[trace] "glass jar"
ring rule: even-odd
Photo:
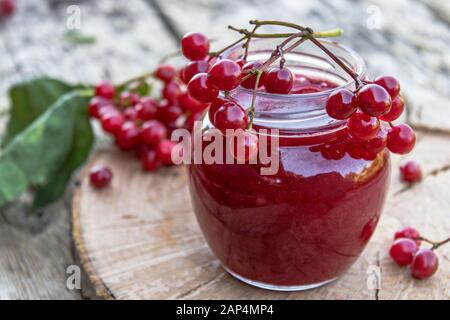
[[[362,253],[379,220],[387,193],[390,173],[390,159],[387,150],[375,155],[366,152],[361,144],[349,137],[344,121],[331,119],[326,113],[325,104],[334,87],[347,87],[354,90],[355,84],[341,69],[310,42],[305,42],[294,51],[285,55],[286,65],[297,74],[296,86],[301,89],[312,83],[316,89],[303,91],[311,93],[280,95],[258,92],[256,99],[255,128],[277,129],[279,165],[277,172],[272,175],[261,175],[260,164],[190,164],[189,169],[190,191],[194,210],[199,224],[207,242],[226,270],[235,277],[254,286],[276,290],[302,290],[317,287],[334,280],[346,271]],[[353,51],[334,42],[322,40],[323,44],[338,56],[361,77],[365,78],[365,66],[360,56]],[[269,40],[257,40],[252,42],[248,60],[266,60],[279,41]],[[229,94],[243,106],[249,107],[253,92],[240,87]],[[224,57],[235,60],[242,56],[243,50],[239,45],[225,52]],[[202,130],[210,130],[213,126],[205,115]]]

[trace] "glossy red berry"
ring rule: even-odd
[[[419,279],[424,279],[432,276],[437,270],[439,265],[438,258],[435,252],[429,249],[420,249],[416,254],[412,262],[411,269],[411,273],[414,278]]]
[[[146,171],[151,172],[156,170],[161,166],[161,162],[158,158],[155,150],[149,149],[147,149],[141,153],[140,158],[141,164],[144,171]]]
[[[239,163],[245,163],[252,160],[256,159],[258,154],[258,137],[255,132],[247,130],[239,130],[235,132],[234,141],[235,139],[234,147],[231,151],[233,156],[237,161]]]
[[[214,115],[214,119],[213,123],[215,127],[225,133],[227,129],[232,129],[234,130],[239,129],[243,129],[247,128],[248,123],[248,119],[247,114],[243,108],[234,102],[229,101],[225,103],[216,111]]]
[[[242,69],[246,63],[246,61],[242,58],[235,60],[236,64],[237,63]]]
[[[113,99],[115,95],[115,87],[111,84],[107,82],[100,82],[95,88],[95,96],[100,97],[107,99]]]
[[[180,85],[176,82],[175,81],[171,81],[164,86],[162,93],[163,98],[164,98],[172,104],[176,104],[178,101],[178,97],[182,94],[182,90]]]
[[[394,240],[401,238],[408,238],[414,240],[419,247],[422,241],[418,240],[420,236],[420,234],[415,228],[409,227],[404,227],[396,232],[394,235]]]
[[[138,113],[135,107],[128,107],[123,111],[123,115],[126,120],[134,121],[138,120]]]
[[[137,105],[140,101],[140,98],[138,94],[134,92],[127,91],[123,91],[120,96],[119,101],[120,106],[125,107],[133,106]]]
[[[245,64],[242,69],[242,77],[246,77],[251,71],[256,69],[260,69],[263,64],[262,62],[258,61],[252,61]],[[258,75],[254,74],[247,79],[241,82],[241,86],[247,89],[251,89],[252,90],[255,88],[257,76]],[[264,71],[261,75],[258,83],[258,87],[261,87],[265,85],[267,74],[268,73]]]
[[[410,160],[402,164],[401,163],[400,169],[401,177],[403,181],[411,183],[417,182],[417,181],[421,180],[422,176],[422,171],[420,165],[415,161]]]
[[[241,68],[235,61],[227,59],[223,59],[215,63],[211,68],[208,74],[208,85],[216,89],[221,90],[228,91],[233,89],[237,87],[240,83],[242,73]]]
[[[380,129],[380,122],[376,117],[372,117],[367,114],[360,111],[356,111],[347,121],[347,126],[351,135],[356,138],[363,140],[369,140],[375,138],[377,134]]]
[[[403,96],[399,95],[394,98],[393,98],[390,111],[384,115],[379,118],[382,120],[388,122],[394,121],[400,117],[404,110],[404,101]]]
[[[343,120],[348,118],[357,110],[357,106],[356,97],[354,93],[347,89],[338,89],[333,92],[329,97],[326,104],[326,109],[329,116],[335,119]]]
[[[416,136],[413,130],[409,125],[405,124],[400,124],[389,129],[388,135],[387,148],[392,152],[398,154],[406,154],[410,152],[413,148],[416,140]]]
[[[210,104],[208,112],[209,119],[211,123],[214,123],[214,118],[215,114],[219,108],[223,106],[228,100],[224,99],[220,97],[218,97]]]
[[[382,87],[376,84],[369,84],[364,86],[357,92],[357,100],[358,104],[362,111],[369,115],[374,117],[378,117],[387,113],[388,113],[391,107],[391,98],[388,92]]]
[[[177,71],[173,66],[169,65],[159,65],[155,71],[155,77],[166,83],[170,82],[175,76],[177,73]]]
[[[141,98],[139,103],[135,106],[137,113],[138,118],[143,121],[151,120],[156,118],[157,112],[158,110],[157,103],[153,98],[149,97],[145,97]]]
[[[290,92],[293,87],[294,83],[294,75],[290,69],[286,68],[273,67],[268,71],[265,82],[265,87],[267,92],[277,94],[286,94],[290,93]]]
[[[124,123],[125,119],[123,115],[119,113],[106,113],[101,119],[101,124],[103,129],[107,132],[112,134],[116,134],[120,129]]]
[[[179,104],[181,108],[185,111],[189,111],[195,113],[200,112],[204,110],[208,107],[208,103],[202,103],[195,99],[187,92],[184,93],[179,96]]]
[[[203,103],[207,103],[213,101],[218,95],[218,90],[209,86],[208,81],[208,75],[205,73],[199,73],[193,77],[190,81],[188,85],[188,91],[191,96],[195,99]]]
[[[183,110],[177,105],[168,105],[170,106],[159,108],[158,111],[157,118],[161,121],[165,123],[172,123],[176,121],[183,113]]]
[[[200,73],[206,73],[210,70],[210,66],[209,62],[202,60],[198,60],[200,61],[192,61],[187,64],[181,71],[181,78],[184,83],[188,84],[192,77]]]
[[[102,165],[95,165],[90,171],[90,184],[96,188],[101,188],[105,187],[109,185],[113,177],[112,171],[107,167]]]
[[[118,131],[115,136],[116,136],[116,144],[120,149],[125,151],[132,150],[138,147],[140,143],[140,129],[136,126],[134,122],[126,121]]]
[[[181,41],[181,45],[182,51],[184,56],[190,60],[200,60],[204,59],[207,55],[209,51],[210,43],[207,37],[200,33],[195,32],[191,32],[183,36]]]
[[[15,12],[16,8],[16,4],[14,0],[0,0],[0,18],[2,17],[6,17],[11,15]]]
[[[391,76],[380,76],[375,79],[374,83],[375,83],[381,86],[385,89],[386,89],[389,94],[392,98],[394,98],[399,94],[400,90],[400,85],[399,81],[395,78]]]
[[[371,140],[364,141],[364,146],[366,150],[374,154],[377,154],[381,152],[386,148],[387,144],[387,131],[388,130],[383,127],[382,126],[374,138],[370,139]]]
[[[155,146],[161,141],[167,138],[167,130],[165,126],[160,122],[156,120],[149,120],[151,121],[144,122],[141,129],[141,138],[142,142],[148,146],[154,147]]]
[[[172,157],[172,151],[176,146],[178,144],[170,140],[163,140],[157,145],[156,150],[156,154],[158,158],[162,163],[166,165],[170,165],[173,164]]]
[[[89,116],[95,118],[100,118],[101,114],[100,113],[100,109],[106,106],[112,106],[112,102],[108,99],[107,99],[100,97],[94,97],[90,100],[88,108]]]
[[[411,264],[413,260],[414,256],[418,249],[416,242],[410,239],[406,238],[400,238],[395,240],[389,251],[391,257],[398,265],[403,266]]]

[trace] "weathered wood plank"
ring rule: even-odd
[[[0,24],[0,107],[4,108],[7,104],[6,90],[12,84],[22,79],[38,75],[49,75],[73,82],[95,83],[103,78],[118,82],[151,69],[156,65],[159,58],[176,47],[147,2],[143,0],[121,1],[46,1],[28,0],[18,2],[18,10],[12,18]],[[65,285],[66,281],[66,267],[75,263],[71,251],[70,220],[68,201],[71,191],[65,199],[44,210],[41,217],[27,218],[23,200],[19,201],[2,210],[4,218],[0,220],[0,299],[39,299],[80,299],[80,292],[67,290]],[[91,45],[72,44],[63,41],[68,15],[66,10],[69,5],[78,5],[81,9],[81,32],[96,37],[96,43]],[[3,130],[5,118],[1,118],[0,130]]]
[[[450,229],[448,187],[450,152],[448,145],[448,134],[436,135],[421,133],[414,156],[424,164],[425,177],[423,182],[407,189],[399,180],[398,167],[399,157],[394,157],[392,184],[388,201],[377,231],[363,254],[347,273],[334,283],[308,292],[288,293],[271,292],[254,288],[241,283],[230,276],[222,269],[204,241],[191,208],[186,181],[185,167],[163,170],[155,174],[142,174],[137,163],[131,160],[128,156],[112,150],[101,151],[85,169],[85,173],[94,163],[107,163],[115,173],[112,187],[97,192],[90,187],[85,174],[81,174],[82,184],[76,191],[73,203],[74,236],[83,260],[100,295],[107,298],[126,299],[376,299],[407,298],[411,299],[450,298],[448,283],[450,272],[450,247],[443,247],[440,253],[441,265],[437,274],[431,279],[421,282],[413,280],[404,269],[396,267],[387,254],[394,232],[399,228],[411,224],[437,240],[448,236]],[[367,287],[368,267],[380,265],[382,271],[381,288],[378,294]]]

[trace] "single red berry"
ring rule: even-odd
[[[137,105],[140,101],[140,98],[138,94],[134,92],[127,91],[123,91],[120,96],[119,101],[120,106],[125,107],[133,106]]]
[[[389,94],[392,98],[393,99],[399,94],[400,90],[400,85],[399,81],[395,78],[391,76],[380,76],[375,79],[374,83],[375,83],[381,86],[385,89],[386,89]]]
[[[188,92],[185,92],[179,96],[179,104],[181,108],[185,111],[189,111],[194,113],[199,112],[204,110],[208,107],[208,103],[202,103],[192,97]]]
[[[347,126],[351,135],[356,138],[363,140],[369,140],[375,138],[377,134],[380,129],[380,122],[376,117],[372,117],[367,114],[360,111],[356,111],[347,121]]]
[[[88,107],[89,116],[95,118],[100,118],[100,109],[104,107],[105,106],[110,105],[113,103],[108,99],[107,99],[100,97],[93,97],[90,101]]]
[[[172,151],[176,146],[178,144],[170,140],[163,140],[157,145],[156,150],[156,154],[158,158],[162,163],[166,165],[170,165],[173,164],[172,157]]]
[[[95,88],[95,95],[98,97],[102,97],[106,99],[113,99],[115,95],[115,87],[111,84],[107,82],[100,82]]]
[[[188,85],[188,91],[191,96],[195,99],[201,102],[206,103],[213,101],[218,95],[218,90],[213,88],[209,86],[207,79],[208,79],[208,75],[205,73],[199,73],[193,77],[190,81]]]
[[[140,143],[140,129],[136,126],[134,122],[126,121],[118,131],[115,136],[116,136],[116,144],[120,149],[125,151],[132,150],[138,147]]]
[[[106,113],[101,119],[101,124],[103,129],[107,132],[112,134],[116,134],[120,129],[124,123],[125,119],[123,115],[119,113]]]
[[[422,173],[420,165],[415,161],[407,161],[400,166],[400,171],[402,179],[402,180],[407,182],[412,183],[419,181],[422,177]]]
[[[183,111],[179,106],[175,105],[171,105],[162,108],[158,108],[158,112],[157,116],[158,120],[159,120],[165,123],[172,123],[176,121],[183,113]]]
[[[290,93],[291,89],[293,88],[294,82],[294,75],[290,69],[286,68],[273,67],[269,71],[266,76],[265,85],[266,91],[270,93],[281,94],[286,94]]]
[[[215,63],[211,68],[208,74],[208,85],[216,89],[221,90],[227,91],[231,90],[235,88],[239,85],[241,78],[242,73],[241,68],[236,62],[228,59],[224,59]]]
[[[207,37],[200,33],[195,32],[191,32],[183,36],[181,41],[181,45],[182,51],[184,56],[190,60],[200,60],[204,59],[207,55],[209,51],[210,43]]]
[[[374,154],[377,154],[381,152],[386,148],[387,142],[387,129],[383,127],[381,127],[375,137],[367,141],[364,141],[364,146],[366,150]]]
[[[178,101],[179,96],[182,94],[182,90],[180,85],[176,82],[175,81],[171,81],[165,85],[162,91],[162,96],[168,101],[172,104],[176,104]]]
[[[406,238],[400,238],[395,240],[389,251],[391,257],[398,265],[403,266],[411,264],[413,260],[414,256],[418,249],[416,242],[410,239]]]
[[[229,101],[224,104],[215,112],[214,119],[213,123],[215,127],[225,133],[227,129],[232,129],[234,130],[239,129],[243,129],[247,128],[248,123],[248,119],[247,114],[243,108],[236,103]]]
[[[245,163],[252,160],[256,159],[258,152],[258,137],[255,132],[247,130],[239,130],[235,132],[234,139],[235,140],[234,147],[231,151],[233,156],[237,161],[239,163]]]
[[[161,166],[161,162],[158,158],[155,150],[154,150],[149,149],[145,151],[140,155],[140,159],[143,170],[151,172],[156,170]]]
[[[411,273],[414,278],[419,279],[424,279],[430,277],[435,273],[437,269],[439,264],[437,255],[433,250],[427,249],[420,249],[416,254],[412,262],[411,269]]]
[[[387,148],[392,152],[398,154],[405,154],[410,152],[413,148],[416,140],[416,136],[413,130],[409,125],[405,124],[400,124],[389,129],[388,135]]]
[[[90,184],[96,188],[101,188],[105,187],[110,184],[111,181],[113,177],[112,171],[107,167],[102,165],[95,165],[90,171]]]
[[[353,92],[347,89],[338,89],[333,92],[329,97],[326,104],[326,109],[329,116],[335,119],[343,120],[348,118],[357,110],[357,106],[356,97]]]
[[[220,97],[218,97],[210,104],[208,112],[209,119],[211,123],[214,123],[214,118],[215,114],[219,108],[223,106],[225,103],[229,101]]]
[[[183,82],[187,84],[188,84],[194,75],[201,73],[206,73],[210,70],[210,66],[209,62],[202,60],[198,60],[200,61],[192,61],[187,64],[181,71],[181,75],[180,76]]]
[[[258,61],[252,61],[245,64],[242,69],[242,78],[246,77],[252,70],[256,69],[260,69],[263,64],[262,62]],[[247,89],[251,89],[252,90],[255,88],[257,76],[258,75],[254,74],[247,79],[241,82],[241,86]],[[266,78],[267,76],[267,72],[263,71],[261,75],[259,80],[258,87],[261,87],[265,85]]]
[[[123,112],[123,116],[124,116],[126,120],[135,121],[139,119],[138,115],[138,111],[137,111],[136,107],[127,107]]]
[[[102,120],[101,119],[110,115],[111,114],[115,114],[113,115],[120,114],[120,112],[115,106],[111,104],[108,104],[103,106],[98,110],[98,119]]]
[[[404,101],[403,96],[399,95],[394,98],[393,98],[390,111],[384,115],[379,118],[382,120],[388,122],[393,121],[399,118],[403,112],[404,110]]]
[[[388,92],[384,88],[379,85],[375,84],[364,85],[357,93],[357,100],[358,104],[362,111],[369,115],[374,117],[378,117],[385,114],[389,112],[392,103],[391,98]]]
[[[0,3],[0,18],[2,17],[6,17],[11,15],[15,12],[16,8],[16,4],[14,0],[1,0]]]
[[[401,238],[408,238],[414,240],[419,247],[422,241],[418,240],[420,236],[420,233],[414,228],[410,227],[406,227],[397,231],[394,235],[394,240]]]
[[[169,65],[159,65],[155,71],[155,77],[159,79],[165,83],[167,83],[171,81],[175,76],[177,73],[177,71],[173,66]]]
[[[151,120],[155,118],[156,118],[158,107],[157,108],[157,103],[153,98],[149,97],[143,97],[140,101],[135,107],[139,119],[143,121]]]
[[[167,138],[167,130],[165,126],[160,122],[156,120],[149,120],[151,121],[144,122],[142,126],[141,133],[141,138],[142,142],[148,146],[154,147],[155,146],[162,140]]]

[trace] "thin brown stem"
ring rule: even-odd
[[[256,74],[256,79],[252,97],[251,105],[248,109],[247,111],[249,119],[249,122],[248,129],[252,129],[253,122],[255,110],[255,105],[257,92],[259,85],[260,79],[263,72],[259,70],[258,70]]]
[[[227,50],[238,44],[246,39],[247,39],[248,36],[246,34],[245,36],[237,40],[231,44],[220,50],[216,52],[210,52],[209,54],[210,58],[219,56],[221,54]]]
[[[436,250],[437,249],[445,244],[450,242],[450,237],[442,241],[438,242],[433,241],[421,236],[416,239],[417,240],[423,241],[425,242],[432,245],[432,250]]]
[[[154,72],[148,72],[140,75],[127,80],[117,85],[117,87],[121,88],[122,87],[126,87],[133,83],[137,82],[141,82],[149,78],[154,76]]]
[[[245,61],[247,60],[249,48],[251,40],[256,31],[259,27],[260,26],[255,26],[251,32],[248,36],[246,41],[244,45],[245,50],[244,53],[243,60]]]

